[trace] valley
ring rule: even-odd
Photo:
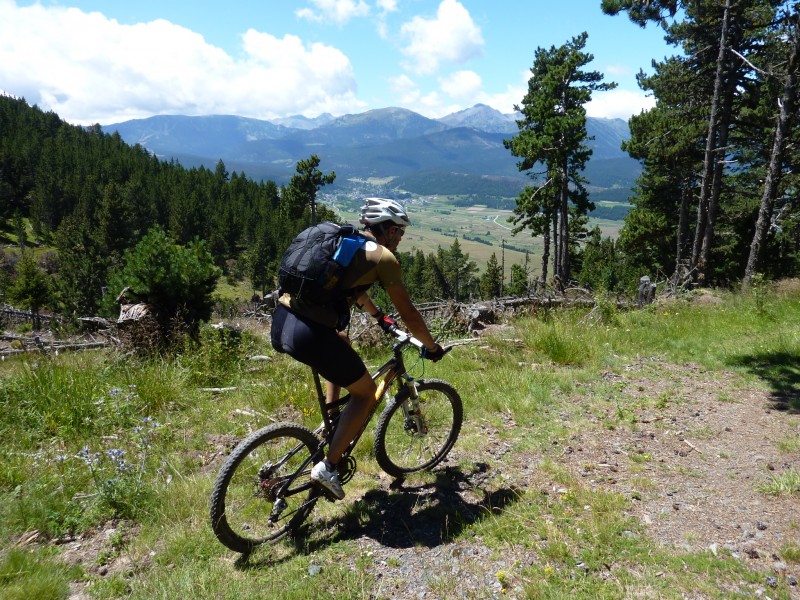
[[[527,252],[527,268],[532,277],[541,273],[542,240],[540,236],[532,237],[528,231],[513,233],[514,224],[508,221],[513,215],[511,208],[492,208],[478,198],[467,198],[459,196],[433,195],[403,199],[413,224],[404,237],[400,251],[413,252],[420,250],[427,254],[435,251],[437,247],[448,248],[457,237],[462,250],[483,271],[491,255],[495,254],[497,261],[504,263],[507,277],[512,264],[525,265]],[[358,221],[362,195],[356,193],[348,195],[336,194],[323,194],[323,201],[338,212],[344,220],[354,223]],[[589,227],[599,226],[604,236],[617,237],[623,221],[604,219],[590,218]],[[513,199],[508,199],[504,204],[513,207]],[[605,204],[623,205],[619,203],[606,202]]]

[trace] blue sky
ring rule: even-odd
[[[434,119],[481,102],[508,114],[524,95],[536,48],[561,45],[585,30],[589,35],[586,50],[596,57],[591,67],[620,85],[615,91],[597,93],[586,111],[592,116],[625,118],[652,105],[634,82],[639,69],[650,70],[651,60],[674,54],[655,25],[642,30],[623,15],[612,17],[601,14],[600,0],[272,0],[42,0],[35,2],[0,0],[0,90],[57,113],[68,122],[105,124],[160,114],[228,114],[267,119],[299,114],[311,117],[327,112],[335,116],[391,106],[407,108]]]

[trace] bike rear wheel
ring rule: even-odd
[[[380,416],[375,434],[374,449],[377,462],[386,473],[395,477],[402,477],[407,474],[432,468],[441,462],[454,445],[460,431],[463,417],[462,401],[457,391],[447,382],[439,380],[422,380],[416,383],[419,400],[420,419],[406,416],[404,408],[411,399],[408,391],[405,387],[390,401]]]
[[[227,547],[237,552],[247,553],[260,544],[274,541],[297,529],[312,510],[320,493],[310,480],[311,458],[320,445],[320,440],[306,427],[290,423],[276,423],[253,433],[238,444],[221,468],[213,487],[210,505],[211,526],[218,539]]]

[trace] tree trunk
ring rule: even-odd
[[[692,267],[698,267],[698,280],[704,284],[708,266],[705,262],[700,265],[702,245],[708,225],[708,213],[718,146],[719,121],[720,117],[720,105],[723,92],[724,67],[727,50],[731,5],[731,0],[726,0],[722,23],[714,86],[709,122],[700,195],[698,203],[697,226],[695,233],[692,256]]]
[[[547,281],[549,257],[550,253],[550,228],[548,223],[543,232],[543,242],[542,265],[540,281],[543,290]]]
[[[554,277],[558,277],[560,272],[560,259],[559,244],[560,240],[559,231],[559,211],[557,203],[554,203],[552,210],[552,234],[553,264],[553,273]]]
[[[568,169],[566,162],[561,166],[562,176],[560,195],[560,237],[559,241],[560,267],[558,274],[562,284],[567,285],[570,276],[569,243],[570,239],[569,232],[569,192]]]
[[[709,266],[711,262],[710,258],[714,240],[716,223],[720,207],[720,199],[724,169],[724,156],[730,129],[730,123],[732,111],[733,97],[735,91],[736,81],[731,75],[726,83],[723,99],[723,104],[720,121],[718,127],[718,146],[713,157],[713,175],[712,186],[708,203],[708,213],[698,264]],[[708,280],[708,271],[702,271],[700,275],[704,280]]]
[[[690,179],[688,177],[684,179],[681,192],[681,200],[678,218],[678,226],[676,248],[676,273],[685,259],[686,248],[688,240],[689,230],[689,204],[691,200],[691,191],[692,191]]]
[[[743,284],[743,289],[747,289],[760,265],[763,250],[772,217],[773,207],[781,177],[781,170],[790,118],[793,114],[796,94],[798,62],[798,46],[800,42],[800,31],[796,31],[792,53],[788,65],[788,69],[776,122],[773,142],[754,234],[744,275]]]

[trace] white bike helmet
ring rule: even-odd
[[[365,225],[372,225],[384,222],[389,221],[399,226],[405,226],[410,225],[410,219],[402,206],[395,200],[379,198],[365,198],[365,203],[361,210],[361,217],[360,222]]]

